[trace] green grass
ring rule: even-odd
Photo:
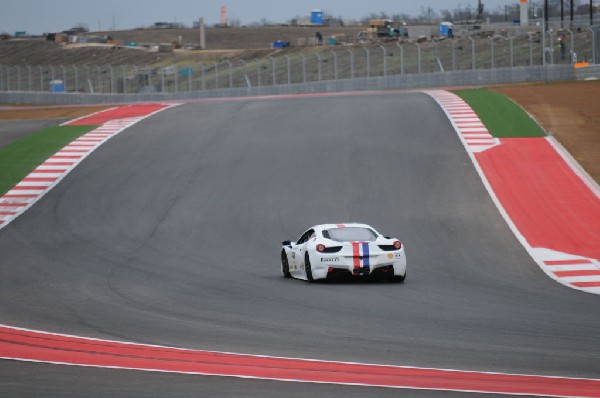
[[[27,136],[0,149],[0,195],[4,194],[20,181],[39,165],[60,149],[73,140],[86,133],[94,129],[97,126],[59,126],[48,128]]]
[[[546,135],[545,133],[539,126],[524,110],[511,100],[502,94],[484,89],[473,89],[469,90],[458,90],[454,92],[470,105],[477,114],[492,136],[499,138],[530,137],[542,137]]]

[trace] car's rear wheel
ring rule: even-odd
[[[391,277],[390,277],[389,281],[393,283],[402,283],[404,282],[406,277],[406,273],[403,275],[395,275]]]
[[[289,270],[289,265],[287,255],[285,251],[286,250],[282,250],[281,254],[282,272],[284,277],[287,278],[291,278],[291,274]]]
[[[305,269],[306,275],[308,282],[314,282],[314,278],[313,278],[311,265],[309,255],[307,252],[305,255]]]

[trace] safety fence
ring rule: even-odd
[[[234,59],[200,63],[181,63],[169,65],[88,65],[82,66],[0,65],[0,92],[3,98],[47,96],[43,93],[58,95],[77,95],[52,101],[58,103],[72,102],[74,97],[84,102],[82,94],[90,95],[94,98],[140,98],[194,98],[220,96],[224,93],[288,92],[313,91],[318,86],[332,92],[332,87],[346,87],[354,89],[371,89],[386,81],[385,88],[433,87],[435,82],[454,85],[533,81],[536,75],[541,81],[573,78],[573,64],[580,61],[600,64],[600,25],[579,31],[548,32],[545,36],[537,33],[515,36],[497,34],[489,37],[465,37],[435,41],[388,42],[383,44],[351,46],[322,46],[311,48],[293,48],[267,58],[250,60]]]
[[[173,101],[220,97],[241,97],[265,95],[320,93],[375,90],[416,89],[456,86],[477,86],[487,84],[495,84],[569,80],[574,79],[574,69],[572,65],[559,65],[508,67],[444,72],[410,73],[370,77],[357,77],[353,79],[322,80],[303,83],[282,84],[248,87],[217,88],[208,90],[150,93],[99,94],[32,92],[0,92],[0,102],[18,104],[74,104],[119,103],[147,101]]]

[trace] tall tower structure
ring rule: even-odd
[[[520,0],[520,25],[523,26],[527,26],[529,25],[528,16],[529,16],[528,9],[529,8],[528,4],[528,0]]]
[[[227,15],[226,6],[222,6],[221,9],[221,25],[224,26],[228,26],[228,22]]]

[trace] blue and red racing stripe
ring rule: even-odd
[[[363,255],[362,253],[363,259],[363,267],[368,268],[370,267],[369,248],[369,244],[365,242],[362,243],[362,247]]]

